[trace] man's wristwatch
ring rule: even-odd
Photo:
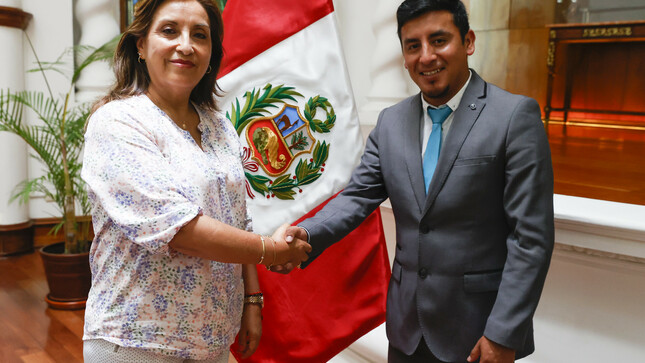
[[[258,294],[245,295],[244,300],[244,304],[255,304],[260,305],[261,308],[263,308],[264,304],[263,296],[262,293],[256,293]]]

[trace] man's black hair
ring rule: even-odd
[[[419,17],[429,12],[446,10],[453,14],[453,21],[455,25],[459,30],[463,42],[467,33],[470,30],[467,11],[461,0],[405,0],[399,7],[397,11],[397,23],[398,27],[397,31],[399,39],[401,40],[401,28],[409,21]]]

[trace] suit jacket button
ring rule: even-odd
[[[424,279],[428,276],[428,272],[425,268],[421,268],[418,273],[419,276],[423,279]]]
[[[431,228],[430,227],[426,225],[427,226],[422,226],[421,229],[421,233],[424,234],[428,234],[431,230]]]

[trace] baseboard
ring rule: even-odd
[[[0,256],[7,256],[32,252],[34,247],[33,240],[33,221],[30,220],[26,222],[12,225],[0,225]]]
[[[59,218],[37,218],[33,219],[34,227],[33,242],[34,240],[34,247],[38,248],[60,242],[64,241],[63,230],[61,227],[56,234],[52,234],[52,229],[62,220]],[[87,216],[85,217],[77,217],[78,222],[91,221],[91,216]],[[94,237],[93,231],[90,227],[90,238]]]

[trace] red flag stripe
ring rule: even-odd
[[[379,209],[377,209],[356,229],[343,239],[329,248],[305,269],[292,271],[289,275],[283,276],[258,268],[260,283],[265,294],[265,307],[263,311],[263,334],[257,351],[249,359],[241,360],[235,342],[231,350],[239,361],[246,363],[325,363],[357,339],[385,321],[385,309],[387,286],[391,274]],[[298,221],[311,217],[336,195],[332,196]]]
[[[332,0],[293,0],[289,1],[245,0],[228,0],[223,13],[223,19],[225,24],[223,45],[224,49],[224,59],[218,77],[222,77],[241,65],[268,49],[334,11]]]

